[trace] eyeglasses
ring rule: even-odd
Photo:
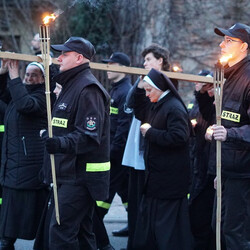
[[[226,37],[224,39],[224,43],[227,44],[231,44],[233,42],[238,42],[243,43],[243,41],[240,41],[236,40]]]

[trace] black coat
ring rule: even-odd
[[[112,87],[110,93],[111,98],[110,117],[110,139],[111,147],[110,145],[111,155],[114,155],[113,156],[118,153],[118,154],[122,154],[124,150],[129,129],[131,121],[131,116],[133,115],[124,112],[124,107],[126,99],[126,97],[129,91],[132,86],[129,78],[125,77],[118,82],[112,84]]]
[[[0,86],[3,87],[1,94],[2,100],[4,100],[7,104],[4,121],[5,129],[2,148],[2,153],[1,172],[0,179],[3,186],[16,189],[38,189],[44,186],[39,178],[39,173],[42,167],[44,151],[44,144],[39,135],[40,130],[47,127],[45,88],[44,84],[28,85],[23,84],[19,77],[8,82],[8,89],[4,88],[4,84]]]
[[[191,176],[192,181],[190,189],[190,202],[198,196],[202,190],[206,187],[208,179],[208,166],[210,146],[211,144],[210,142],[205,140],[206,129],[212,124],[205,120],[204,120],[199,110],[199,107],[196,99],[195,98],[192,108],[189,112],[190,119],[196,119],[197,124],[194,129],[195,135],[190,141],[191,170],[192,173]],[[195,91],[195,96],[197,93]]]
[[[188,193],[189,177],[189,167],[190,163],[189,152],[189,138],[190,134],[189,119],[187,111],[179,99],[171,92],[156,103],[151,103],[145,95],[145,91],[137,88],[135,98],[135,103],[134,110],[136,118],[140,120],[144,123],[147,122],[152,126],[147,132],[145,136],[145,151],[144,156],[146,168],[147,181],[146,188],[146,194],[149,196],[161,199],[177,199],[185,197]]]
[[[224,84],[222,106],[222,120],[221,118],[222,125],[227,129],[227,138],[225,142],[222,142],[222,175],[226,177],[237,178],[250,178],[250,58],[249,56],[231,67],[227,67],[225,70],[225,76],[226,80]],[[199,103],[200,110],[204,118],[209,122],[212,118],[215,124],[215,109],[213,103],[213,98],[211,98],[206,94],[198,94],[197,99]],[[213,140],[211,147],[209,162],[209,166],[213,166],[215,174],[216,160],[216,144]]]
[[[0,99],[0,148],[2,148],[2,143],[4,132],[4,118],[5,110],[7,106],[6,103],[1,100]],[[6,80],[7,74],[5,75],[0,75],[0,85],[4,84],[4,83]],[[2,187],[0,187],[0,197],[2,197]],[[1,161],[1,152],[0,154],[0,163]],[[1,99],[1,96],[0,98]]]
[[[94,200],[103,200],[107,198],[109,185],[110,153],[109,147],[110,145],[110,128],[109,111],[110,97],[104,88],[92,74],[88,63],[79,66],[63,72],[57,75],[54,80],[63,86],[62,90],[52,110],[52,121],[53,135],[60,139],[61,151],[55,154],[55,161],[57,184],[82,185],[86,185]],[[50,159],[45,160],[45,181],[51,183],[50,168]]]

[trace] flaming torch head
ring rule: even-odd
[[[54,13],[50,14],[52,15],[48,15],[43,18],[43,24],[45,25],[49,24],[50,20],[54,21],[57,17],[58,16]]]
[[[174,64],[172,68],[173,71],[176,72],[182,72],[182,68],[177,64]]]
[[[193,128],[195,128],[197,124],[197,120],[196,119],[192,119],[191,122]]]
[[[219,60],[222,65],[225,65],[228,61],[229,60],[232,58],[232,54],[228,54],[230,55],[223,55]]]

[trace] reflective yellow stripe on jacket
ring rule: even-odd
[[[86,172],[94,172],[109,171],[110,169],[110,162],[105,162],[103,163],[86,163]]]
[[[4,132],[4,125],[0,125],[0,132]]]
[[[109,203],[108,203],[101,201],[96,201],[97,206],[108,210],[110,208],[111,204]]]
[[[119,112],[118,108],[117,108],[110,106],[110,114],[116,114],[116,116]]]

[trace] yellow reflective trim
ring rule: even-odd
[[[190,199],[190,193],[187,194],[187,199]]]
[[[194,105],[195,104],[192,103],[188,104],[187,110],[188,109],[192,109]]]
[[[110,114],[116,114],[117,115],[119,113],[119,109],[114,107],[110,106]]]
[[[110,208],[111,204],[109,203],[108,203],[101,201],[96,201],[97,206],[108,210]]]
[[[2,198],[0,198],[0,205],[2,205]]]
[[[95,172],[106,171],[110,170],[110,162],[105,162],[103,163],[86,163],[86,172]]]
[[[126,208],[128,208],[128,202],[124,202],[126,203],[123,203],[123,206]]]
[[[4,125],[0,125],[0,132],[4,132],[5,130],[5,129]]]
[[[235,122],[240,122],[240,119],[241,115],[237,113],[226,111],[223,110],[222,113],[221,118],[227,120],[229,120]]]
[[[68,119],[59,118],[55,117],[53,117],[52,122],[52,126],[59,127],[67,128]]]

